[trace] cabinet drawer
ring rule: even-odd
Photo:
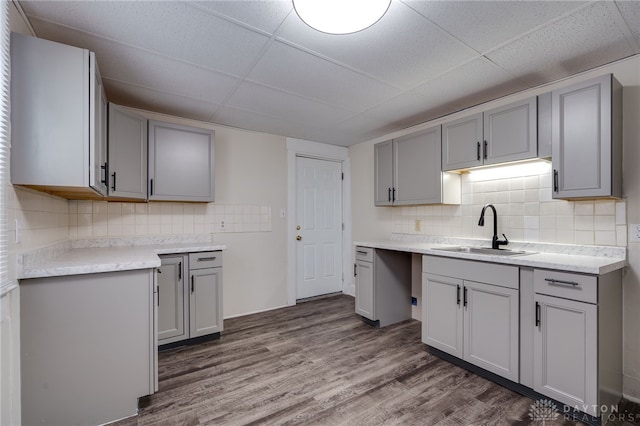
[[[583,275],[571,273],[536,269],[534,272],[534,287],[535,293],[543,294],[590,303],[597,303],[597,276]]]
[[[356,249],[356,260],[366,261],[369,262],[373,262],[373,257],[374,249],[372,248],[357,246]]]
[[[208,268],[218,267],[222,267],[222,251],[214,251],[212,252],[205,252],[189,253],[189,270]]]

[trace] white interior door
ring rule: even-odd
[[[296,157],[296,237],[297,241],[296,258],[296,284],[297,288],[296,299],[300,299],[325,294],[342,291],[342,165],[338,162],[300,157]]]

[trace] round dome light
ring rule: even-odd
[[[369,27],[382,18],[390,6],[391,0],[293,0],[293,5],[296,12],[303,22],[309,26],[319,31],[330,34],[348,34],[360,31]]]

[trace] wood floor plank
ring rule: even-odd
[[[430,354],[421,342],[420,322],[411,320],[379,329],[365,324],[354,313],[354,300],[351,296],[339,295],[314,300],[278,310],[225,320],[225,330],[220,339],[159,353],[159,391],[150,397],[150,404],[136,417],[116,422],[116,426],[149,425],[425,425],[533,424],[527,414],[533,401]],[[556,424],[574,424],[563,421]]]

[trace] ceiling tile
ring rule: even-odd
[[[107,79],[103,80],[109,101],[121,105],[197,120],[207,121],[219,107],[218,105],[145,88]]]
[[[42,17],[60,24],[129,44],[207,67],[231,75],[244,76],[250,69],[268,40],[267,37],[206,13],[183,2],[107,1],[57,1],[53,2],[23,1],[21,3],[29,17]]]
[[[54,24],[36,19],[32,19],[32,24],[41,37],[84,48],[89,48],[96,53],[98,64],[103,77],[135,85],[153,88],[185,97],[202,100],[211,103],[218,104],[223,102],[240,80],[226,75],[143,50],[135,48],[79,31],[62,28]]]
[[[627,0],[623,1],[617,0],[616,3],[627,25],[631,31],[637,42],[640,43],[640,1],[636,0]]]
[[[399,88],[407,89],[428,80],[433,76],[476,56],[476,52],[453,39],[435,25],[402,3],[392,2],[387,14],[372,27],[356,33],[336,36],[315,31],[302,22],[295,13],[291,13],[285,22],[280,33],[281,39],[304,47],[333,59]]]
[[[457,38],[480,52],[484,52],[563,14],[576,9],[587,2],[581,1],[445,1],[404,0],[404,2]]]
[[[322,102],[343,107],[352,111],[361,111],[371,104],[380,102],[399,93],[400,91],[364,75],[360,74],[308,53],[275,41],[248,76],[251,80]]]
[[[345,140],[344,134],[329,130],[323,126],[317,126],[308,123],[294,122],[232,107],[222,107],[215,116],[214,122],[223,125],[279,135],[289,137],[313,140],[313,141],[345,146],[357,142],[362,142],[362,139],[356,139],[357,134]]]
[[[269,33],[273,33],[279,27],[286,17],[293,10],[292,1],[276,0],[245,0],[241,1],[233,0],[220,1],[222,0],[210,1],[199,1],[193,2],[199,6],[208,9]]]
[[[531,85],[537,85],[562,78],[629,56],[634,53],[625,36],[617,16],[603,2],[598,2],[567,17],[530,34],[488,54],[489,58],[503,69],[516,75]]]
[[[330,126],[348,113],[347,111],[316,102],[297,96],[282,92],[250,82],[245,82],[236,91],[225,105],[270,116],[284,120],[315,126]]]
[[[453,112],[525,89],[524,85],[484,58],[480,58],[463,65],[442,75],[435,79],[387,102],[381,104],[367,111],[368,115],[377,116],[379,120],[386,120],[390,123],[394,123],[399,129],[431,120]]]

